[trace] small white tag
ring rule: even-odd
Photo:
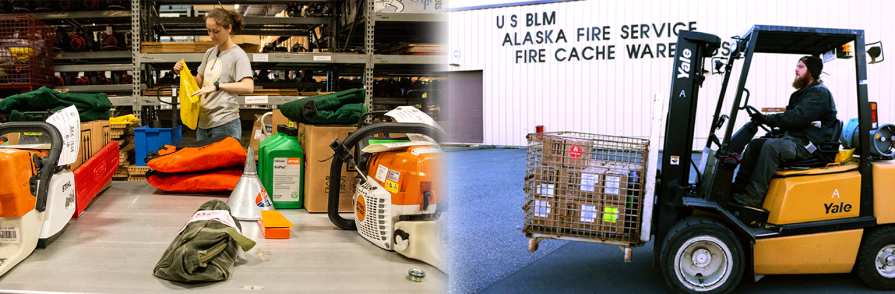
[[[107,26],[105,32],[109,35],[113,34],[113,30],[112,26]]]
[[[617,176],[607,176],[606,179],[606,184],[605,194],[608,194],[619,195],[619,191],[621,178]]]
[[[535,205],[533,213],[535,217],[546,218],[547,218],[551,211],[551,209],[550,202],[542,200],[535,200],[534,203]]]
[[[269,104],[269,97],[267,96],[246,96],[245,99],[245,104]]]
[[[259,129],[258,131],[257,129],[254,135],[254,139],[259,140],[263,139],[262,138],[262,131]]]
[[[813,143],[809,141],[809,144],[805,146],[805,147],[809,153],[811,153],[815,152],[817,148],[813,145]]]
[[[253,61],[260,62],[266,62],[269,60],[268,55],[269,54],[253,54]]]
[[[241,234],[240,228],[236,226],[235,222],[228,211],[224,210],[202,210],[196,212],[192,217],[190,221],[185,224],[178,234],[182,233],[182,232],[189,223],[198,221],[209,220],[214,220],[222,223],[226,225],[234,228]]]
[[[822,126],[822,122],[820,121],[815,121],[811,122],[811,125],[817,128],[821,128]]]
[[[421,154],[430,153],[436,153],[440,152],[440,150],[437,146],[435,147],[430,147],[416,148],[412,150],[411,149],[411,154],[418,156]]]
[[[594,192],[597,181],[599,176],[595,174],[582,173],[581,176],[581,182],[580,191],[583,191]]]
[[[6,227],[4,228],[0,228],[0,243],[20,243],[20,238],[19,229],[16,227]]]
[[[376,179],[381,182],[385,182],[387,174],[388,174],[389,170],[388,168],[380,164],[377,169],[376,175]]]
[[[332,60],[332,56],[314,56],[313,59],[315,61],[330,61]]]
[[[581,205],[581,212],[580,221],[583,222],[594,223],[597,217],[597,213],[596,206],[592,205]]]
[[[387,179],[391,181],[396,183],[399,182],[400,177],[401,173],[395,170],[389,170],[387,174]]]
[[[555,185],[553,184],[541,184],[540,186],[536,187],[537,192],[535,192],[539,195],[542,195],[548,197],[554,197],[555,193]]]

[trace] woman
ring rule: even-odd
[[[197,133],[197,141],[223,135],[228,135],[240,140],[242,131],[237,100],[235,96],[252,94],[254,89],[253,73],[246,53],[231,40],[231,34],[239,34],[244,26],[244,19],[237,12],[230,12],[221,8],[217,8],[206,14],[206,26],[208,34],[215,46],[207,50],[195,77],[197,83],[202,88],[190,95],[203,97],[199,114]],[[182,61],[178,61],[173,68],[177,73],[183,68]]]

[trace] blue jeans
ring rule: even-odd
[[[241,141],[241,136],[242,132],[240,119],[238,118],[219,126],[207,129],[199,128],[196,129],[197,141],[199,141],[215,137],[227,135],[233,137],[237,139],[237,141]]]

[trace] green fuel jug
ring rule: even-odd
[[[263,185],[265,181],[270,184],[270,188],[265,187],[272,201],[274,208],[279,209],[289,208],[296,209],[302,207],[303,195],[303,186],[305,159],[305,155],[297,139],[298,130],[294,128],[286,128],[284,140],[275,145],[267,145],[266,154],[263,165],[267,169],[262,180]]]

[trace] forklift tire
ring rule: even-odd
[[[667,284],[677,293],[726,293],[735,289],[742,277],[745,266],[743,248],[733,232],[717,220],[702,216],[692,216],[679,221],[669,232],[663,244],[661,254],[661,270]]]
[[[858,254],[858,258],[856,267],[859,278],[867,285],[874,289],[879,290],[890,291],[895,290],[895,227],[886,227],[871,231],[863,240]]]

